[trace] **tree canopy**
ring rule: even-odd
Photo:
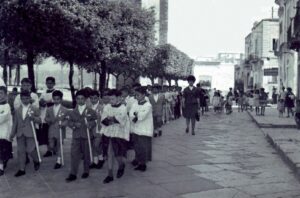
[[[193,62],[188,56],[170,44],[155,46],[155,14],[153,9],[145,9],[132,4],[119,1],[93,0],[86,1],[70,0],[3,0],[0,7],[0,38],[6,47],[18,49],[21,54],[25,55],[28,67],[28,76],[34,82],[33,64],[37,56],[51,56],[64,63],[68,63],[70,67],[69,79],[70,83],[70,88],[74,97],[73,75],[74,65],[85,69],[90,72],[94,72],[100,75],[99,88],[102,92],[105,85],[107,72],[117,76],[122,75],[130,77],[134,79],[140,76],[146,76],[152,79],[166,77],[169,79],[177,79],[182,78],[190,74]]]

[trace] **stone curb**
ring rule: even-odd
[[[264,125],[259,124],[257,121],[250,112],[247,111],[248,114],[251,118],[256,124],[260,129],[264,135],[267,140],[277,152],[281,158],[295,174],[298,180],[300,181],[300,169],[297,165],[289,156],[280,146],[269,134],[262,130],[262,128],[290,128],[285,126],[292,126],[290,125],[272,125],[276,127],[264,127]],[[297,126],[293,127],[291,128],[297,128],[295,127]],[[284,127],[279,127],[279,126],[283,126]]]
[[[247,112],[248,114],[256,124],[258,127],[263,128],[290,128],[295,129],[297,128],[296,124],[294,125],[288,124],[284,125],[280,124],[282,125],[278,124],[271,124],[259,123],[252,114],[248,111]]]

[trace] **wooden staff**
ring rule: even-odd
[[[63,146],[63,142],[62,131],[61,127],[62,123],[62,121],[59,121],[59,131],[60,135],[59,133],[60,137],[60,144],[61,158],[61,162],[63,166],[64,164],[64,159]]]
[[[93,157],[91,144],[90,133],[88,127],[87,128],[87,133],[88,143],[90,158],[92,164],[93,161]],[[86,118],[85,117],[85,122],[87,126],[88,124],[88,122]]]
[[[31,120],[31,125],[33,133],[33,135],[34,139],[37,152],[39,162],[41,163],[42,162],[40,153],[39,148],[39,146],[36,134],[36,130],[34,124],[33,120],[32,122]],[[29,109],[29,112],[28,110],[30,117],[32,113],[31,114],[31,109]]]

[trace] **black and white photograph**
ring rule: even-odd
[[[300,0],[0,0],[0,198],[223,198],[300,198]]]

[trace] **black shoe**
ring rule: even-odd
[[[103,166],[105,161],[104,160],[100,160],[96,166],[96,169],[101,169]]]
[[[8,160],[6,160],[3,162],[3,166],[4,170],[5,170],[7,166]]]
[[[76,180],[77,179],[76,175],[71,174],[67,177],[69,178],[64,179],[67,181],[65,182],[71,182]]]
[[[35,171],[39,170],[40,166],[40,162],[34,162],[34,169]]]
[[[94,169],[98,166],[94,163],[93,163],[89,166],[90,169]]]
[[[134,160],[130,163],[134,166],[137,166],[138,165],[138,161],[136,160]]]
[[[123,165],[118,169],[117,174],[117,178],[121,178],[124,174],[125,170],[125,165]]]
[[[138,170],[144,172],[146,171],[147,167],[146,165],[141,165],[137,166],[134,170]]]
[[[188,133],[189,133],[189,129],[187,128],[185,132]]]
[[[63,166],[61,164],[57,163],[56,163],[54,167],[54,169],[59,169]]]
[[[81,177],[83,179],[85,179],[89,177],[89,173],[83,173]]]
[[[157,133],[154,133],[154,134],[155,139],[158,135]]]
[[[111,176],[107,176],[103,181],[104,184],[106,184],[111,182],[115,179]]]
[[[0,170],[0,176],[4,175],[4,170]]]
[[[50,151],[47,151],[43,156],[44,157],[50,157],[54,154]]]
[[[25,171],[19,170],[15,175],[15,177],[19,177],[25,175],[27,173]]]
[[[161,136],[162,136],[162,130],[159,130],[158,135]]]
[[[26,165],[30,163],[30,160],[28,156],[26,154],[26,162],[25,163]]]

